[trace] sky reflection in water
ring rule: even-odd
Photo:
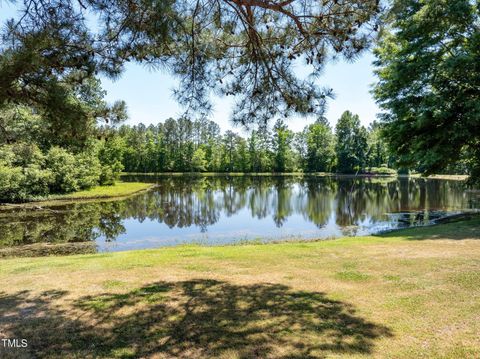
[[[128,180],[156,182],[159,186],[151,191],[119,201],[95,202],[51,206],[47,211],[19,210],[0,213],[0,250],[40,242],[46,242],[59,244],[85,242],[91,242],[95,251],[115,251],[176,245],[184,243],[220,244],[251,240],[269,240],[327,238],[345,235],[363,235],[387,229],[425,224],[438,217],[448,213],[478,208],[479,193],[465,188],[461,182],[440,180],[377,178],[370,179],[330,178],[309,176],[301,177],[250,176],[244,177],[194,177],[190,176],[174,177],[160,177],[144,176],[124,178]]]

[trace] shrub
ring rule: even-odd
[[[397,171],[393,169],[385,167],[371,167],[366,169],[366,172],[370,174],[383,175],[393,175],[397,174]]]
[[[66,193],[82,189],[87,189],[99,184],[113,184],[123,168],[121,161],[122,157],[117,144],[105,146],[89,146],[86,151],[75,155],[60,147],[53,147],[44,155],[37,145],[17,143],[16,144],[0,146],[0,201],[17,202],[27,200],[33,197],[43,197],[53,193]]]
[[[45,162],[45,156],[36,144],[17,143],[12,145],[7,146],[13,155],[13,159],[12,163],[14,166],[25,167],[32,165],[37,166],[43,166]]]
[[[123,140],[117,137],[113,137],[106,141],[102,142],[99,146],[99,151],[98,155],[102,168],[100,178],[100,184],[105,185],[113,185],[118,178],[120,173],[124,168],[123,164],[124,146]]]
[[[80,189],[87,189],[95,186],[99,184],[100,179],[102,172],[102,167],[96,153],[93,151],[88,152],[80,154],[76,156],[77,166],[77,171],[78,185]]]
[[[43,196],[49,193],[49,187],[53,181],[53,177],[50,171],[42,169],[45,163],[45,157],[39,148],[34,144],[17,143],[9,145],[0,146],[0,199],[11,201],[21,201],[33,196]]]
[[[5,162],[0,162],[0,198],[5,200],[12,201],[20,201],[25,199],[28,195],[27,188],[23,186],[24,181],[24,177],[23,172],[21,167],[11,167],[5,164]]]
[[[59,147],[53,147],[47,152],[46,161],[47,167],[51,170],[54,179],[51,188],[52,192],[64,193],[78,190],[80,187],[78,179],[78,171],[75,156],[64,149]]]
[[[46,169],[42,169],[37,165],[32,165],[27,167],[23,168],[23,176],[21,185],[25,190],[27,196],[47,196],[50,192],[50,188],[54,182],[54,175],[50,170]]]

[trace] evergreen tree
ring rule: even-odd
[[[146,1],[126,0],[24,0],[18,4],[18,18],[7,21],[2,28],[3,41],[0,50],[0,108],[7,102],[29,102],[39,109],[51,110],[54,116],[74,114],[81,119],[82,110],[71,103],[63,88],[96,74],[117,78],[122,72],[127,61],[134,61],[165,69],[179,78],[180,86],[175,93],[177,99],[195,113],[206,114],[210,108],[209,97],[212,92],[239,96],[232,119],[242,124],[263,123],[277,114],[306,114],[322,111],[330,91],[319,88],[313,80],[303,80],[292,71],[294,62],[301,58],[313,74],[319,74],[332,55],[353,58],[368,46],[378,26],[380,8],[378,0],[327,0],[320,2],[313,0],[279,2],[239,0],[235,1],[219,0],[192,1],[188,0],[152,0]]]
[[[478,181],[480,177],[480,108],[479,104],[480,90],[480,7],[478,1],[462,0],[394,0],[388,17],[389,25],[375,50],[377,73],[379,80],[375,87],[374,94],[380,106],[386,112],[381,116],[385,126],[384,135],[388,139],[390,150],[396,155],[399,165],[417,168],[426,174],[439,173],[447,169],[463,157],[467,156],[472,179]]]

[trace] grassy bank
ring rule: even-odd
[[[440,174],[432,175],[425,177],[424,177],[420,174],[413,174],[409,176],[415,178],[417,178],[438,179],[443,180],[466,181],[469,177],[468,175],[456,175]]]
[[[29,339],[29,347],[21,350],[4,350],[0,357],[68,357],[72,358],[117,357],[194,358],[198,357],[249,358],[371,357],[410,358],[424,357],[475,358],[480,355],[480,223],[478,218],[469,221],[412,229],[374,236],[315,242],[213,247],[185,246],[155,250],[63,257],[0,260],[0,280],[3,284],[0,295],[0,332],[2,337]]]
[[[52,195],[45,198],[39,198],[33,199],[29,202],[18,204],[0,204],[0,210],[13,207],[24,207],[44,205],[59,201],[65,201],[65,202],[81,200],[112,199],[126,197],[152,188],[155,185],[150,183],[128,182],[117,182],[113,185],[109,186],[97,186],[90,189],[61,195]]]
[[[88,190],[80,191],[68,194],[62,195],[54,196],[50,199],[59,200],[84,199],[99,199],[104,198],[123,197],[128,196],[150,188],[154,185],[148,183],[128,182],[117,182],[113,185],[109,186],[97,186]]]

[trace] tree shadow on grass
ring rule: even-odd
[[[384,238],[401,237],[410,240],[421,240],[444,239],[456,240],[473,239],[480,239],[480,219],[479,214],[462,214],[459,221],[455,221],[455,218],[438,224],[429,226],[403,229],[395,230],[377,234],[373,236]]]
[[[321,292],[294,291],[288,287],[276,284],[236,285],[225,282],[200,279],[180,282],[158,282],[126,293],[89,296],[69,301],[65,292],[46,292],[34,297],[30,292],[20,292],[13,295],[0,295],[0,310],[3,314],[0,320],[0,331],[6,336],[29,339],[29,349],[15,352],[36,357],[123,357],[195,358],[200,357],[276,358],[304,358],[323,357],[328,353],[365,354],[371,353],[376,339],[392,335],[387,327],[370,322],[356,315],[354,308],[349,304],[329,299]]]

